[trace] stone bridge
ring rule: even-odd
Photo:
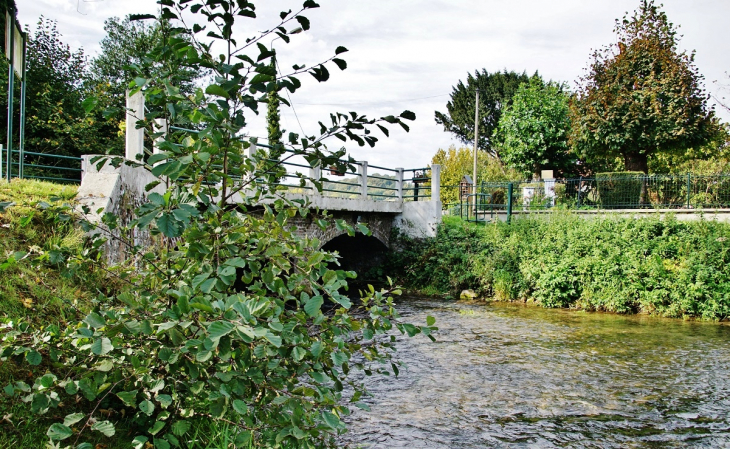
[[[440,166],[432,166],[431,171],[431,190],[433,199],[428,201],[406,201],[402,195],[385,201],[370,200],[367,195],[367,176],[361,176],[365,185],[362,196],[358,198],[348,198],[325,196],[318,193],[312,195],[286,194],[288,199],[303,199],[309,202],[311,208],[325,210],[336,219],[340,219],[352,225],[362,223],[367,225],[373,235],[367,236],[359,233],[354,237],[349,236],[333,224],[323,230],[310,218],[296,218],[291,223],[296,226],[298,235],[318,238],[323,249],[340,252],[342,265],[347,269],[361,269],[378,263],[380,258],[391,245],[391,230],[397,228],[407,235],[418,238],[434,236],[442,215],[439,194]],[[132,210],[147,201],[147,195],[152,192],[163,193],[163,187],[158,186],[149,192],[144,191],[145,186],[157,179],[147,169],[123,164],[117,167],[107,164],[100,169],[90,162],[92,155],[83,157],[82,169],[83,173],[77,200],[83,205],[88,205],[93,215],[90,220],[99,220],[104,213],[111,212],[120,217],[123,225],[132,219]],[[106,250],[111,263],[120,261],[114,254],[122,253],[110,243]],[[132,236],[139,245],[151,238],[144,233]]]

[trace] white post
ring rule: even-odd
[[[315,181],[319,182],[321,179],[321,164],[314,167],[310,167],[309,172],[309,176],[310,180],[307,183],[310,188],[310,195],[320,195],[321,192],[318,190],[314,182]]]
[[[246,156],[248,159],[252,159],[256,154],[258,150],[257,146],[254,142],[253,144],[252,142],[246,151]],[[249,173],[247,177],[246,181],[252,182],[254,180],[255,174],[255,169],[254,172]]]
[[[126,105],[127,109],[126,118],[126,146],[125,157],[130,160],[136,161],[138,155],[143,155],[144,151],[144,128],[137,129],[136,122],[144,119],[144,96],[141,91],[131,96],[127,90]]]
[[[403,195],[404,173],[404,169],[402,168],[396,168],[396,180],[397,198],[402,201],[403,199]]]
[[[367,161],[360,161],[358,168],[358,172],[360,179],[360,194],[363,199],[367,199],[368,195],[367,176],[367,171],[368,165]]]
[[[441,166],[438,164],[433,164],[431,167],[431,200],[436,201],[440,200],[440,186]]]
[[[162,132],[163,134],[155,139],[153,147],[153,154],[157,154],[161,153],[159,146],[164,140],[169,131],[167,119],[155,119],[155,132],[157,133]]]

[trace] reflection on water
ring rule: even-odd
[[[730,447],[730,326],[643,317],[552,310],[509,304],[468,304],[413,298],[402,298],[399,310],[410,322],[424,323],[428,314],[436,317],[439,330],[436,344],[421,336],[398,339],[398,358],[409,366],[396,378],[373,377],[365,380],[373,396],[367,400],[372,412],[357,411],[348,419],[350,431],[342,437],[342,445],[371,448],[554,447],[634,448],[663,447]]]

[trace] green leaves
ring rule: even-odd
[[[324,302],[324,298],[319,295],[309,299],[305,304],[304,309],[309,316],[314,317],[318,315]]]
[[[57,441],[61,441],[73,435],[71,428],[65,425],[54,423],[49,428],[46,434],[51,438],[51,440]]]
[[[217,321],[210,324],[208,328],[209,338],[213,340],[217,340],[233,331],[235,327],[234,323]]]
[[[108,437],[115,436],[115,428],[113,424],[108,421],[98,421],[91,426],[92,431],[97,431]]]
[[[213,95],[229,99],[230,97],[229,93],[222,87],[221,86],[216,84],[212,84],[212,85],[207,86],[205,92],[210,95]]]
[[[91,350],[94,354],[99,355],[104,355],[110,352],[113,348],[110,338],[102,337],[104,338],[99,338],[95,339],[91,346]]]
[[[33,350],[26,352],[25,358],[27,362],[31,365],[36,366],[40,364],[42,360],[42,357],[40,353],[34,350]]]

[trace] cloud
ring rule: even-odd
[[[568,82],[572,86],[587,64],[591,50],[616,42],[613,33],[614,21],[638,6],[637,0],[561,0],[550,2],[539,0],[398,0],[370,0],[366,2],[318,0],[322,7],[308,12],[313,27],[310,31],[294,36],[290,45],[275,41],[282,69],[297,63],[311,63],[327,59],[339,44],[351,50],[343,55],[349,64],[344,73],[333,67],[331,81],[319,84],[310,75],[302,75],[303,87],[293,98],[294,107],[304,130],[311,134],[318,129],[317,121],[328,119],[329,112],[355,110],[373,117],[410,109],[418,115],[410,133],[394,129],[390,139],[381,139],[375,149],[347,145],[356,159],[365,159],[376,165],[410,167],[425,166],[437,150],[458,143],[434,121],[434,110],[443,111],[453,86],[476,70],[538,70],[546,78]],[[730,12],[730,2],[713,0],[664,0],[664,10],[671,21],[682,26],[682,48],[696,51],[696,62],[710,92],[719,90],[713,80],[728,80],[724,74],[730,67],[726,25]],[[97,50],[105,18],[137,12],[153,13],[158,9],[153,0],[135,0],[86,2],[74,0],[35,0],[19,2],[21,23],[34,24],[40,14],[59,21],[59,29],[73,47],[83,46],[92,56]],[[281,9],[299,10],[301,1],[257,2],[259,20],[246,23],[246,33],[250,34],[275,24]],[[284,108],[282,120],[288,130],[302,133],[293,111]],[[252,135],[265,135],[264,112],[250,118]],[[730,113],[719,111],[726,122],[730,120]],[[339,140],[331,143],[339,148]]]

